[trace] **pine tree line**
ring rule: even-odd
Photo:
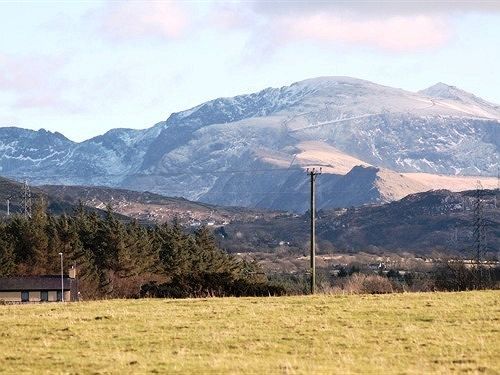
[[[178,222],[150,227],[143,226],[134,221],[126,222],[118,220],[109,208],[104,216],[87,210],[82,204],[70,215],[55,216],[47,213],[43,203],[37,202],[30,217],[16,216],[0,223],[0,276],[56,274],[60,272],[59,253],[63,252],[66,265],[76,265],[79,278],[80,291],[84,298],[103,298],[149,296],[172,297],[193,297],[206,296],[283,294],[283,289],[269,286],[267,279],[256,264],[239,259],[219,249],[211,232],[203,226],[193,234],[185,232]]]

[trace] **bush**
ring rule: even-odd
[[[276,273],[269,275],[269,282],[271,286],[280,288],[286,291],[286,295],[297,295],[308,294],[310,289],[310,276],[305,274]]]
[[[447,262],[436,266],[433,272],[433,276],[435,283],[436,289],[444,291],[461,291],[481,289],[490,289],[494,288],[496,283],[494,275],[495,275],[494,269],[483,267],[467,267],[467,265],[462,262]]]
[[[433,276],[427,273],[412,272],[408,272],[404,274],[403,281],[403,290],[411,292],[428,292],[436,290]]]
[[[392,269],[391,269],[387,272],[386,276],[387,278],[392,279],[401,279],[401,275],[399,271]]]
[[[344,286],[344,290],[349,293],[358,294],[378,294],[393,293],[393,287],[390,281],[385,277],[377,275],[369,275],[361,274],[357,273],[349,277],[347,281]]]
[[[286,294],[285,289],[279,286],[270,285],[266,282],[257,282],[240,278],[235,278],[229,273],[204,273],[198,274],[178,275],[174,277],[168,282],[161,284],[154,282],[144,284],[141,288],[140,297],[180,298],[216,297],[231,296],[277,296]]]

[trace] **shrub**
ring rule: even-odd
[[[448,262],[437,265],[433,271],[433,276],[437,290],[450,291],[460,291],[480,289],[489,289],[495,287],[494,270],[484,267],[468,267],[462,262]]]
[[[235,278],[229,273],[224,272],[222,273],[206,273],[182,275],[176,275],[168,282],[161,284],[154,282],[144,284],[141,288],[140,297],[182,298],[237,296],[277,296],[285,294],[285,289],[279,286],[271,285],[266,282],[258,282],[239,278]]]
[[[401,275],[399,271],[392,269],[391,269],[387,272],[386,276],[387,278],[392,279],[401,279]]]
[[[411,292],[429,292],[435,290],[435,283],[432,275],[426,273],[408,272],[404,274],[403,281],[403,290]]]
[[[377,275],[367,275],[358,273],[350,276],[344,286],[344,290],[349,293],[358,294],[378,294],[393,293],[393,288],[391,282],[385,277]]]

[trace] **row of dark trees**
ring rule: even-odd
[[[256,264],[239,259],[219,249],[210,231],[203,227],[192,234],[186,233],[177,222],[149,227],[140,225],[134,221],[126,222],[117,219],[110,208],[104,215],[89,211],[81,205],[70,215],[55,216],[47,213],[44,206],[38,203],[34,208],[31,218],[16,216],[0,223],[0,276],[54,274],[60,272],[59,253],[63,252],[66,265],[76,265],[79,279],[80,291],[84,298],[102,298],[146,296],[187,297],[237,295],[256,295],[283,294],[282,288],[270,286],[266,277]]]

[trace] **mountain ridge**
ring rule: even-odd
[[[28,178],[36,184],[74,184],[103,185],[183,197],[217,204],[226,203],[258,207],[265,202],[276,208],[290,209],[285,199],[274,199],[274,203],[251,191],[265,191],[289,184],[296,188],[303,185],[303,176],[291,171],[278,174],[253,173],[250,178],[224,175],[223,171],[240,170],[255,171],[294,163],[298,169],[314,165],[324,166],[332,181],[346,175],[357,165],[374,166],[394,180],[377,187],[380,201],[392,199],[388,191],[382,191],[384,186],[409,185],[408,193],[431,187],[428,183],[423,184],[408,175],[417,173],[495,177],[500,145],[497,135],[500,113],[497,106],[468,93],[460,99],[435,98],[445,87],[428,88],[416,93],[350,77],[319,77],[276,88],[271,88],[230,98],[217,98],[184,111],[173,113],[166,120],[146,129],[113,129],[99,136],[77,143],[49,132],[40,132],[34,142],[22,138],[22,130],[8,132],[0,130],[0,173],[19,179]],[[354,200],[370,204],[369,195]],[[237,191],[229,203],[227,191]],[[313,140],[322,146],[312,147]],[[240,187],[249,183],[252,189]],[[358,165],[346,160],[359,160]]]

